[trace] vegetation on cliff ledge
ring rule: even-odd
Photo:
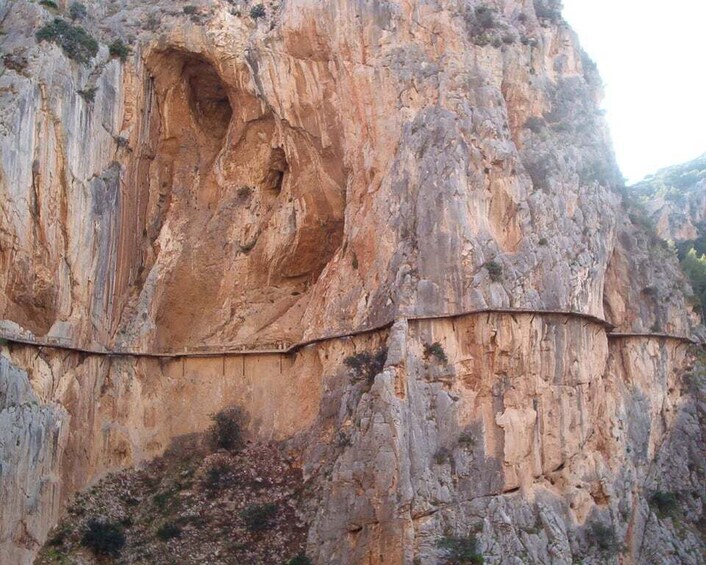
[[[381,348],[373,353],[366,351],[347,357],[343,362],[351,371],[353,380],[363,382],[369,390],[374,382],[376,375],[382,372],[387,355],[387,348]]]
[[[55,18],[52,22],[42,27],[36,34],[37,41],[49,41],[55,43],[61,47],[67,57],[80,63],[87,64],[98,53],[98,43],[83,27],[70,24],[66,21],[60,18]]]
[[[444,537],[439,542],[439,546],[444,554],[446,564],[453,565],[460,564],[481,565],[485,562],[482,555],[478,550],[478,543],[475,535],[471,534],[466,537]]]
[[[80,493],[70,505],[66,516],[49,537],[36,562],[41,565],[61,563],[107,563],[194,564],[201,563],[230,564],[311,563],[305,555],[307,526],[300,518],[296,510],[302,490],[302,475],[276,444],[246,444],[238,427],[243,421],[238,410],[227,410],[212,417],[215,422],[208,433],[182,437],[175,441],[164,455],[141,468],[111,474],[90,490]]]
[[[698,158],[692,161],[662,169],[631,187],[631,190],[638,194],[643,201],[648,201],[658,197],[677,202],[684,202],[689,193],[701,190],[701,183],[706,180],[706,153]]]
[[[73,21],[80,20],[84,20],[87,16],[87,8],[83,3],[79,2],[72,2],[69,8],[69,16]]]
[[[126,62],[127,58],[132,51],[130,47],[121,39],[115,39],[109,46],[109,53],[112,57],[120,59],[121,62]]]

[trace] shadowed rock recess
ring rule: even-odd
[[[657,238],[635,202],[625,199],[600,106],[601,80],[553,0],[287,0],[257,4],[238,0],[202,2],[84,2],[85,12],[66,3],[6,0],[0,11],[0,337],[0,563],[31,564],[76,493],[114,472],[92,493],[123,492],[127,470],[162,455],[175,438],[205,431],[217,411],[235,405],[245,413],[248,447],[240,455],[214,454],[248,466],[246,454],[270,453],[294,479],[286,523],[297,523],[293,536],[258,554],[265,533],[231,541],[234,555],[186,546],[168,533],[151,551],[196,556],[194,563],[231,563],[237,555],[278,555],[306,549],[297,562],[323,564],[592,564],[703,564],[706,399],[700,347],[689,341],[700,334],[698,304],[672,250]],[[149,522],[145,506],[133,517],[121,514],[130,550],[116,560],[139,563],[135,529]],[[55,534],[41,558],[95,560],[85,547],[78,558]],[[57,17],[82,28],[99,42],[97,52],[81,33],[38,32]],[[114,517],[117,508],[90,495],[96,520]],[[235,513],[248,501],[216,498]],[[242,526],[228,526],[218,509],[219,527],[235,536]]]

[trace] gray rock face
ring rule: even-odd
[[[673,253],[658,244],[617,190],[621,184],[598,105],[601,81],[552,1],[495,0],[491,2],[304,0],[265,5],[265,17],[251,17],[245,2],[200,3],[191,15],[169,2],[89,2],[83,26],[101,42],[97,54],[85,65],[72,60],[52,41],[37,42],[35,32],[55,17],[51,8],[26,0],[0,2],[4,70],[0,76],[0,326],[14,334],[61,337],[70,345],[169,352],[228,346],[262,347],[343,334],[288,354],[235,355],[211,358],[111,358],[12,345],[3,350],[0,387],[3,497],[0,557],[28,563],[69,495],[103,473],[159,454],[176,435],[204,430],[210,413],[229,403],[245,408],[257,438],[287,440],[311,481],[309,550],[316,563],[437,563],[464,542],[491,563],[643,563],[645,558],[696,564],[704,545],[697,526],[704,510],[696,500],[682,503],[681,482],[703,490],[703,474],[694,460],[703,446],[699,397],[683,386],[693,359],[683,340],[699,322],[683,298],[688,289]],[[119,35],[132,44],[126,61],[111,57],[107,45]],[[364,351],[375,361],[363,375],[345,363]],[[621,334],[670,334],[609,336],[600,320],[557,313],[579,313],[608,321]],[[674,496],[684,505],[683,515],[666,512]],[[391,329],[346,336],[394,322]],[[525,313],[468,311],[526,309]]]
[[[329,460],[317,513],[310,532],[312,554],[322,563],[363,563],[370,562],[439,563],[450,557],[448,545],[454,539],[473,545],[487,563],[643,563],[646,556],[661,555],[668,562],[698,563],[705,547],[698,525],[702,502],[690,501],[704,477],[689,461],[704,449],[699,424],[694,421],[692,398],[684,387],[696,377],[686,373],[689,355],[684,345],[640,338],[606,338],[598,328],[588,332],[584,322],[525,315],[512,317],[498,314],[441,322],[397,324],[390,333],[387,364],[367,391],[348,394],[359,399],[354,408],[340,396],[340,411],[322,414],[322,423],[347,431],[336,455]],[[442,343],[446,361],[424,353],[425,344]],[[313,453],[311,472],[321,477],[320,453]],[[656,462],[670,460],[677,469],[655,468]],[[686,467],[693,470],[691,480],[684,482],[680,475]],[[667,517],[662,506],[676,504]],[[325,403],[338,405],[336,396]]]
[[[663,241],[668,242],[670,254],[677,256],[693,288],[683,290],[688,302],[695,312],[702,315],[706,306],[706,296],[704,292],[704,282],[706,270],[702,257],[706,251],[706,155],[692,161],[663,169],[627,189],[632,202],[631,218],[653,229]],[[659,318],[654,325],[660,326]],[[703,335],[699,338],[703,341]]]
[[[703,226],[706,219],[706,154],[692,161],[661,170],[629,188],[630,192],[642,201],[661,238],[677,242],[692,241],[700,238],[704,230]]]
[[[37,397],[29,380],[27,373],[16,368],[4,356],[0,358],[0,496],[3,502],[0,506],[0,555],[5,563],[29,563],[44,541],[47,531],[57,520],[61,508],[62,496],[61,472],[65,435],[68,430],[67,412],[59,405],[45,404]]]

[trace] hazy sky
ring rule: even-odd
[[[584,48],[596,62],[605,84],[606,96],[604,106],[611,130],[615,151],[624,176],[630,181],[636,181],[662,167],[690,160],[706,152],[706,1],[695,0],[564,0],[564,16],[578,33]]]

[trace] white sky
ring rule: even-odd
[[[632,183],[660,168],[690,160],[706,152],[706,1],[699,0],[564,0],[564,16],[579,35],[583,47],[597,64],[605,85],[606,96],[604,106],[611,130],[615,151],[624,176]]]

